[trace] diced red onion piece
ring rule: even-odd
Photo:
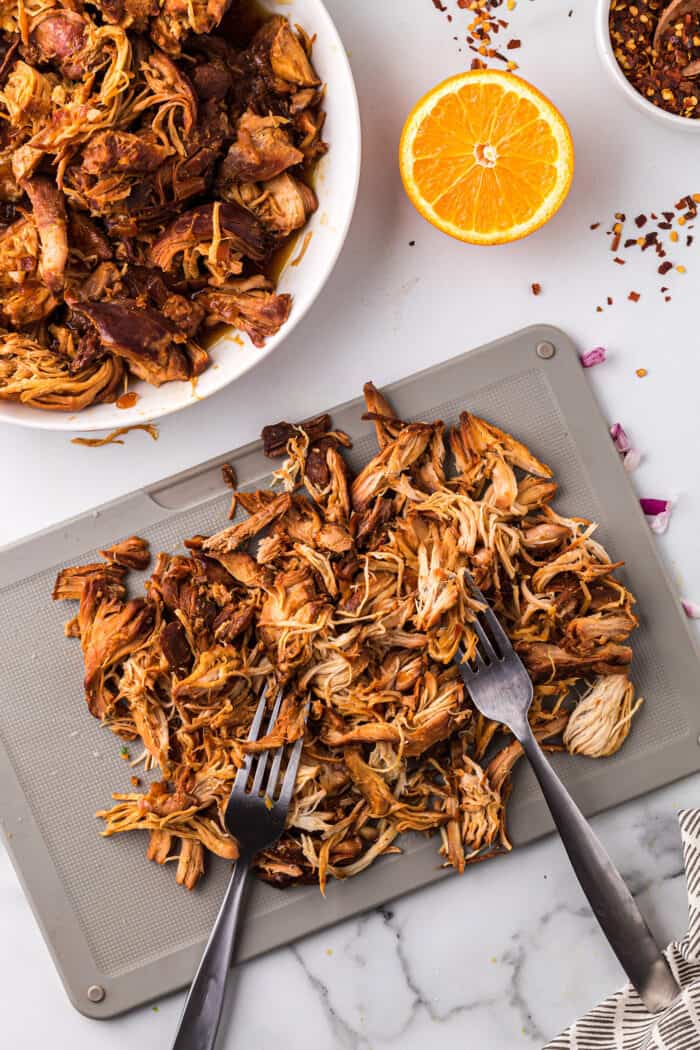
[[[651,498],[640,498],[639,502],[644,513],[648,516],[655,516],[660,515],[668,511],[671,503],[667,500]]]
[[[603,363],[606,359],[607,352],[605,348],[601,347],[596,347],[583,353],[580,358],[583,367],[588,368]]]

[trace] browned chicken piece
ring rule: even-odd
[[[232,72],[222,59],[212,55],[212,60],[196,64],[191,74],[191,79],[198,97],[202,100],[214,99],[219,100],[224,99],[233,86],[234,82]]]
[[[71,80],[81,80],[86,70],[86,59],[84,53],[88,40],[89,27],[84,17],[75,11],[67,9],[58,10],[50,9],[38,16],[30,35],[30,51],[35,50],[39,63],[52,63],[65,76]]]
[[[113,24],[143,32],[148,26],[149,18],[157,16],[159,12],[159,0],[101,0],[99,7],[104,21]]]
[[[235,184],[229,189],[224,191],[228,199],[236,200],[254,213],[269,230],[277,237],[285,238],[305,224],[311,214],[316,211],[318,204],[315,193],[307,184],[285,172],[263,183],[245,182]]]
[[[224,188],[231,182],[266,182],[304,160],[304,154],[294,146],[290,136],[285,128],[287,121],[283,118],[272,115],[260,116],[248,109],[239,119],[236,130],[237,136],[220,166],[219,181]]]
[[[139,307],[129,300],[106,302],[85,302],[75,305],[74,310],[92,324],[102,349],[128,362],[131,371],[137,376],[157,386],[174,379],[184,380],[190,378],[195,373],[187,351],[185,336],[170,322],[153,309]]]
[[[202,549],[215,557],[235,551],[287,511],[291,505],[291,497],[286,493],[276,497],[265,506],[245,520],[221,531],[205,541]]]
[[[393,441],[405,425],[403,421],[393,418],[391,407],[380,391],[376,388],[371,381],[364,385],[363,389],[367,410],[364,417],[372,420],[374,424],[376,437],[380,450]]]
[[[95,576],[86,581],[82,591],[78,620],[85,663],[85,698],[90,711],[95,717],[102,718],[112,712],[118,698],[118,692],[110,687],[110,674],[115,668],[144,644],[154,629],[156,614],[154,607],[142,599],[132,599],[125,603],[111,597],[109,587],[101,577]]]
[[[53,293],[59,291],[63,287],[65,267],[68,257],[67,219],[64,196],[50,179],[42,177],[30,178],[23,186],[31,203],[33,215],[41,243],[41,257],[39,269],[42,280]]]
[[[603,613],[594,613],[590,615],[579,617],[570,621],[566,628],[564,643],[566,647],[579,652],[587,652],[609,642],[624,642],[638,623],[638,619],[630,612],[624,609]]]
[[[351,490],[353,508],[359,512],[365,509],[371,500],[387,491],[397,481],[400,474],[412,466],[424,452],[429,442],[433,428],[430,424],[416,423],[405,426],[391,443],[385,446],[382,450],[355,478]]]
[[[91,175],[103,175],[107,173],[121,172],[138,173],[156,171],[173,152],[173,148],[160,144],[152,131],[136,134],[124,131],[108,130],[95,135],[85,147],[82,156],[82,170]]]
[[[181,257],[181,265],[188,270],[187,255],[204,244],[209,252],[215,238],[241,257],[245,257],[260,262],[265,258],[270,249],[270,244],[263,227],[251,213],[238,205],[229,203],[212,203],[194,209],[182,215],[170,225],[152,245],[150,251],[150,262],[165,271],[172,270],[177,257]]]
[[[296,424],[289,423],[285,421],[263,427],[262,432],[262,437],[264,452],[266,456],[273,458],[287,455],[288,442],[298,434],[299,430],[303,430],[309,440],[313,442],[324,436],[331,429],[331,417],[325,413]]]
[[[53,600],[80,600],[82,595],[85,584],[88,580],[98,577],[106,592],[113,598],[122,598],[126,595],[124,584],[127,567],[119,564],[107,565],[100,562],[81,566],[73,566],[60,570],[56,578],[52,595]]]
[[[41,321],[50,316],[57,305],[58,301],[51,291],[40,280],[28,279],[18,286],[10,287],[7,291],[3,292],[0,301],[0,309],[5,320],[8,324],[20,327],[26,327]]]
[[[536,681],[552,681],[558,678],[568,678],[585,676],[592,671],[598,674],[613,674],[629,665],[632,658],[632,650],[627,646],[611,643],[606,643],[583,653],[573,652],[551,643],[536,642],[522,645],[518,647],[521,656],[529,672]]]
[[[113,257],[113,250],[107,237],[90,218],[81,212],[69,209],[68,218],[68,236],[70,252],[78,255],[86,262],[108,261]]]
[[[228,281],[219,288],[204,291],[198,294],[196,301],[205,311],[210,323],[227,323],[248,334],[255,346],[263,346],[267,338],[275,334],[288,318],[291,308],[291,296],[287,294],[278,294],[272,291],[273,284],[261,275],[237,281]]]
[[[218,24],[223,16],[227,6],[224,0],[160,0],[160,11],[151,24],[151,35],[156,44],[175,57],[180,54],[182,43],[189,33],[204,34],[211,32]]]
[[[273,90],[280,92],[291,92],[298,88],[317,87],[320,82],[309,60],[307,53],[298,36],[294,34],[287,19],[279,15],[268,20],[257,33],[252,43],[250,50],[256,64],[266,78],[272,78]]]
[[[147,568],[150,561],[150,553],[148,541],[136,536],[132,536],[100,551],[101,555],[110,562],[126,568],[141,571]]]

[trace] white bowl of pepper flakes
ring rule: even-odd
[[[692,132],[700,132],[700,0],[671,0],[671,4],[658,0],[636,0],[635,4],[624,0],[598,0],[596,20],[596,40],[601,59],[613,81],[634,106],[668,127],[674,127]]]

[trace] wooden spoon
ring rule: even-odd
[[[662,37],[671,23],[677,19],[682,18],[685,14],[694,12],[700,15],[700,0],[671,0],[658,21],[653,40],[653,46],[655,50],[659,50],[659,45]]]

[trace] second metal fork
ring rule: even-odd
[[[227,979],[233,955],[243,896],[251,864],[256,854],[275,843],[283,833],[296,778],[303,742],[303,736],[292,746],[281,786],[278,781],[285,750],[284,745],[272,752],[264,751],[258,755],[250,754],[237,774],[225,813],[225,822],[228,832],[238,841],[239,855],[214,926],[186,1000],[172,1050],[213,1050],[222,1010]],[[266,692],[264,689],[250,728],[248,741],[257,741],[266,707]],[[283,697],[280,689],[265,731],[265,736],[273,729]],[[270,755],[272,759],[264,788],[263,784]],[[252,773],[253,778],[250,790],[247,786]]]
[[[653,1013],[663,1010],[680,994],[680,989],[665,958],[659,949],[633,897],[601,843],[545,756],[530,727],[528,713],[533,695],[532,681],[499,621],[478,588],[470,581],[474,595],[485,607],[469,625],[475,630],[479,643],[473,666],[463,657],[457,664],[469,695],[477,709],[489,719],[506,725],[518,740],[533,769],[580,884],[603,931],[627,975],[648,1010]]]

